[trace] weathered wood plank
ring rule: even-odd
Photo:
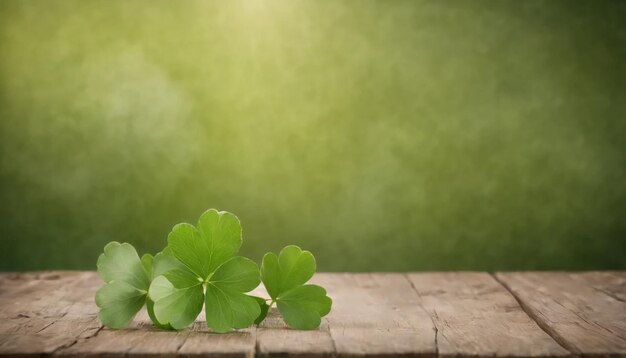
[[[114,330],[103,328],[93,334],[77,338],[73,344],[55,351],[55,355],[77,357],[102,356],[111,357],[134,356],[176,356],[179,349],[183,344],[188,334],[187,331],[176,332],[160,330],[153,327],[147,313],[144,308],[137,315],[128,328],[121,330]],[[89,307],[97,313],[97,308],[93,302],[93,295],[102,282],[98,279],[92,291],[92,295]]]
[[[335,351],[333,342],[329,331],[328,322],[324,318],[320,328],[317,330],[306,331],[290,329],[281,318],[275,307],[273,307],[266,318],[256,330],[256,356],[261,357],[272,357],[276,356],[285,357],[330,357],[334,355]],[[261,285],[251,293],[254,295],[265,298],[270,298],[263,286]]]
[[[595,357],[626,357],[626,304],[619,296],[624,294],[623,287],[624,274],[618,274],[617,278],[614,274],[586,273],[582,274],[570,273],[526,272],[528,273],[499,273],[495,276],[517,297],[529,314],[533,317],[557,340],[566,347],[577,354]]]
[[[211,357],[250,358],[255,356],[255,338],[256,328],[254,327],[226,334],[209,333],[205,322],[196,322],[189,332],[183,345],[178,349],[178,353],[184,356],[201,356],[210,353]]]
[[[35,357],[52,354],[60,347],[66,346],[72,344],[74,340],[70,339],[66,336],[44,336],[36,334],[29,334],[25,335],[15,334],[4,334],[0,333],[0,356],[6,356]]]
[[[547,334],[529,317],[525,313],[511,294],[491,276],[486,273],[413,273],[408,276],[419,296],[420,303],[429,313],[437,329],[437,343],[439,356],[486,357],[496,356],[509,357],[559,357],[568,356],[569,352],[564,349]]]
[[[29,287],[37,286],[37,281],[45,277],[52,277],[52,279],[57,279],[61,276],[55,273],[39,272],[21,272],[17,273],[9,272],[2,272],[0,275],[0,300],[2,300],[5,295],[17,295],[20,291]]]
[[[403,356],[428,357],[436,355],[435,330],[430,317],[417,302],[417,295],[404,275],[390,273],[360,274],[334,273],[332,274],[317,274],[314,280],[326,288],[333,301],[333,309],[327,318],[338,356],[354,357],[363,356]]]
[[[2,275],[1,280],[4,287],[0,296],[0,353],[14,355],[31,355],[50,354],[64,347],[72,345],[77,339],[94,334],[101,327],[93,302],[93,284],[97,279],[97,275],[92,272],[43,272],[12,275]]]
[[[595,289],[600,291],[614,298],[619,301],[626,302],[626,272],[582,272],[571,276],[572,278],[583,280]]]
[[[286,325],[275,309],[272,309],[265,321],[256,329],[256,339],[257,345],[256,354],[260,357],[271,357],[275,356],[286,357],[332,357],[335,352],[332,338],[329,331],[328,324],[325,320],[319,329],[306,331],[289,329]]]
[[[176,356],[179,348],[183,344],[187,334],[187,331],[177,332],[157,330],[147,327],[139,327],[120,330],[116,330],[104,329],[94,336],[86,339],[81,339],[75,344],[66,349],[59,350],[56,355],[78,357],[101,356],[114,357],[133,356],[147,356],[151,355],[164,356]]]
[[[115,331],[101,327],[93,299],[95,292],[102,283],[95,272],[41,272],[39,273],[0,273],[0,355],[40,356],[45,355],[76,356],[177,356],[210,355],[214,357],[291,356],[303,357],[346,356],[461,356],[554,357],[568,354],[533,323],[506,289],[486,273],[368,274],[316,274],[312,282],[325,286],[334,301],[333,310],[324,320],[319,330],[301,331],[288,329],[274,310],[262,326],[225,334],[209,333],[204,322],[197,322],[192,328],[176,332],[161,331],[153,328],[145,311],[140,312],[129,329]],[[495,276],[508,287],[548,332],[576,354],[615,357],[624,356],[626,276],[625,272],[588,272],[572,274],[563,273],[501,274]],[[261,286],[253,294],[268,297]]]
[[[54,316],[63,314],[68,307],[57,303],[66,296],[71,303],[77,295],[71,293],[76,284],[89,279],[94,273],[65,272],[61,273],[28,273],[13,275],[3,275],[0,279],[0,319],[23,318],[37,318],[36,315]],[[84,289],[79,293],[85,293]]]

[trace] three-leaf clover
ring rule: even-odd
[[[140,259],[134,247],[127,243],[111,242],[105,246],[104,251],[99,257],[97,263],[98,271],[105,283],[97,292],[95,297],[96,305],[100,308],[99,317],[103,324],[112,328],[124,328],[145,304],[150,283],[151,261],[151,257],[145,255]]]
[[[325,288],[315,285],[304,285],[313,275],[316,269],[315,257],[308,251],[301,250],[298,246],[291,245],[282,249],[278,257],[275,253],[267,253],[263,258],[261,273],[262,280],[272,300],[271,304],[276,303],[278,309],[289,326],[299,329],[314,329],[320,326],[322,317],[329,313],[333,301],[327,296]]]
[[[158,276],[153,280],[149,288],[149,298],[154,301],[153,310],[155,318],[164,324],[168,324],[175,329],[181,329],[193,323],[205,304],[206,321],[209,328],[216,332],[226,332],[233,329],[249,327],[261,313],[261,309],[256,299],[245,294],[258,286],[260,281],[258,264],[248,259],[236,255],[242,243],[242,229],[238,218],[233,214],[210,209],[199,217],[197,227],[185,223],[176,225],[168,236],[168,245],[166,249],[181,265]]]
[[[207,326],[216,332],[224,332],[262,322],[271,306],[275,303],[289,326],[300,329],[314,329],[320,325],[322,317],[330,311],[332,302],[322,287],[304,284],[314,275],[316,268],[315,259],[311,253],[296,246],[287,246],[277,255],[269,253],[264,256],[261,275],[256,263],[244,257],[235,256],[242,243],[242,233],[240,221],[233,214],[212,209],[202,214],[196,227],[189,224],[177,224],[168,235],[168,247],[154,256],[147,254],[140,258],[133,246],[127,243],[112,242],[106,245],[98,260],[98,270],[105,283],[96,293],[96,303],[100,310],[99,316],[103,324],[111,328],[121,328],[127,325],[146,303],[149,315],[155,326],[165,329],[181,329],[192,323],[205,306]],[[261,280],[260,274],[271,299],[270,305],[265,299],[245,294],[258,286]]]

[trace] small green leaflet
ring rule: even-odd
[[[133,246],[127,243],[109,242],[105,247],[97,262],[98,271],[105,283],[96,293],[95,301],[100,310],[99,317],[103,324],[111,328],[123,328],[130,322],[145,303],[150,282],[149,272],[152,268],[147,264],[152,259],[146,256],[142,261]]]
[[[264,256],[261,271],[256,263],[244,257],[236,255],[242,243],[242,229],[238,218],[231,213],[210,209],[201,215],[196,226],[184,223],[174,226],[168,237],[168,247],[154,256],[147,254],[140,258],[133,246],[127,243],[112,242],[106,245],[97,262],[98,271],[105,283],[96,293],[95,301],[100,310],[99,317],[103,324],[111,328],[118,329],[127,326],[141,308],[146,304],[148,315],[156,327],[163,329],[182,329],[193,323],[204,306],[208,328],[221,333],[262,323],[274,302],[288,325],[298,329],[316,329],[320,324],[321,318],[329,313],[332,302],[322,287],[304,284],[314,275],[316,268],[315,259],[311,253],[296,246],[287,246],[277,255],[269,253]],[[259,285],[261,278],[271,298],[271,304],[265,299],[246,294]]]
[[[273,253],[267,253],[263,258],[261,270],[262,280],[273,302],[275,302],[286,323],[290,326],[297,329],[314,329],[320,326],[322,317],[329,313],[333,302],[327,295],[325,289],[316,285],[304,285],[313,275],[316,269],[315,257],[308,251],[304,251],[293,245],[283,248],[278,256]]]
[[[149,289],[149,296],[154,302],[154,315],[159,322],[166,322],[176,329],[181,329],[194,322],[204,303],[207,326],[216,332],[225,332],[235,329],[249,327],[261,313],[261,308],[256,299],[245,294],[258,286],[260,282],[258,265],[249,259],[235,255],[242,244],[242,230],[238,218],[233,214],[210,209],[199,217],[197,228],[189,224],[177,224],[168,235],[168,250],[184,267],[168,271],[154,279]]]
[[[182,266],[166,249],[154,257],[149,254],[145,254],[140,259],[134,247],[127,243],[111,242],[104,247],[104,253],[100,255],[97,264],[98,270],[105,283],[96,293],[96,303],[100,310],[100,320],[108,327],[118,329],[127,326],[139,310],[146,304],[149,315],[155,326],[164,329],[172,329],[171,325],[158,323],[153,312],[153,301],[148,297],[148,290],[153,278],[165,272]]]
[[[184,268],[184,265],[174,258],[170,251],[167,248],[153,257],[148,254],[142,256],[142,263],[144,263],[144,267],[150,267],[149,274],[151,282],[157,277],[171,270],[182,268]],[[158,321],[154,313],[154,301],[149,297],[147,297],[146,304],[148,314],[154,325],[159,328],[166,329],[174,329],[170,324],[163,324]]]

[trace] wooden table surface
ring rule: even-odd
[[[139,313],[131,327],[123,330],[110,330],[101,326],[93,299],[95,292],[102,282],[95,272],[0,273],[0,355],[123,356],[180,356],[207,355],[214,357],[291,356],[379,356],[537,357],[591,356],[598,357],[626,357],[626,272],[587,272],[577,273],[555,272],[501,273],[464,272],[460,273],[320,273],[312,281],[326,287],[334,302],[333,309],[317,331],[300,331],[288,329],[274,311],[261,326],[224,334],[209,333],[203,321],[179,332],[163,331],[152,328],[145,310]],[[264,295],[260,287],[255,293]]]

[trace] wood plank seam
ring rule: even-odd
[[[179,355],[182,348],[186,342],[189,337],[189,334],[187,334],[184,338],[182,342],[177,346],[176,351],[177,355],[178,353]]]
[[[247,358],[263,358],[272,356],[276,355],[281,356],[292,356],[303,355],[298,353],[288,352],[265,352],[261,347],[260,337],[257,333],[258,330],[261,329],[260,325],[254,325],[253,330],[255,334],[255,342],[254,351],[252,355]],[[339,357],[339,353],[337,351],[335,340],[329,331],[328,337],[331,343],[332,351],[328,352],[329,356],[325,353],[321,354],[321,356],[327,356],[330,358],[335,358]],[[322,319],[328,324],[330,323],[326,320]],[[307,357],[309,355],[305,354],[303,356]],[[310,356],[314,355],[312,352]],[[289,327],[285,329],[290,329]]]
[[[561,335],[544,322],[546,321],[541,318],[531,310],[511,288],[493,272],[488,272],[494,279],[497,282],[505,288],[515,299],[526,314],[547,334],[557,343],[563,348],[569,352],[574,356],[580,356],[581,352],[575,347],[568,343],[566,339]]]
[[[327,318],[321,318],[328,324],[329,328],[329,334],[330,340],[332,344],[332,351],[333,349],[332,356],[334,358],[338,356],[338,354],[337,347],[335,339],[333,335],[332,334],[330,323]]]
[[[548,334],[539,327],[533,319],[529,317],[512,295],[490,275],[484,272],[424,272],[406,274],[413,285],[413,290],[417,291],[416,299],[430,316],[429,325],[437,327],[437,353],[439,357],[513,357],[526,358],[555,357],[570,358],[572,354],[561,346]]]
[[[329,344],[328,352],[335,350],[337,357],[410,357],[431,358],[436,357],[434,341],[434,329],[431,318],[421,305],[417,304],[419,299],[407,278],[401,273],[377,273],[322,273],[315,276],[315,281],[327,289],[334,302],[333,310],[327,317],[332,340]]]
[[[439,328],[433,316],[429,315],[430,318],[435,332],[434,338],[435,352],[435,356],[439,358],[439,344],[438,342]],[[408,282],[413,290],[417,295],[417,296],[421,298],[422,297],[412,281],[409,277],[407,273],[404,273],[403,276]],[[426,309],[423,305],[421,301],[417,304],[426,312],[428,312]]]
[[[613,299],[621,302],[625,302],[626,304],[626,300],[614,293],[606,289],[604,289],[600,287],[598,287],[591,282],[589,282],[581,277],[577,276],[572,277],[578,281],[583,282],[593,289],[608,296]]]
[[[625,302],[626,304],[626,300],[623,299],[606,290],[601,289],[593,286],[590,286],[591,288],[608,296],[611,297],[611,298],[621,302]]]
[[[600,272],[596,271],[576,272],[534,272],[499,272],[495,273],[528,307],[541,320],[552,330],[559,334],[576,352],[586,357],[604,358],[608,357],[621,358],[626,357],[626,305],[623,301],[626,297],[626,272]],[[604,294],[604,290],[611,292],[611,295]]]

